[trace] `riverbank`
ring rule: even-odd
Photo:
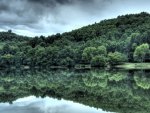
[[[124,63],[122,64],[114,65],[112,66],[108,65],[105,67],[94,67],[89,64],[78,64],[72,67],[64,66],[44,66],[46,67],[38,66],[33,66],[33,67],[26,65],[25,66],[23,65],[19,67],[12,66],[8,67],[0,67],[0,70],[7,69],[15,69],[13,70],[18,69],[28,70],[31,69],[43,69],[41,68],[48,69],[70,69],[70,68],[78,70],[89,70],[94,68],[101,69],[109,69],[107,70],[115,68],[121,69],[132,70],[139,70],[141,69],[146,70],[150,70],[150,63]]]
[[[144,69],[149,70],[150,68],[150,63],[125,63],[123,64],[114,66],[117,68],[126,69]]]

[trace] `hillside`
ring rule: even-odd
[[[12,33],[0,33],[0,40],[3,45],[0,51],[0,65],[3,67],[14,65],[19,67],[20,65],[39,66],[74,66],[77,64],[90,64],[93,66],[104,66],[120,64],[124,62],[150,62],[150,48],[149,50],[150,42],[150,14],[143,12],[139,14],[132,14],[128,15],[120,16],[114,19],[104,20],[99,23],[94,23],[96,24],[86,26],[79,29],[68,32],[62,34],[58,34],[46,37],[43,36],[31,38],[29,37],[22,37]],[[12,39],[13,36],[13,41]]]

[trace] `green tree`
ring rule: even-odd
[[[2,51],[3,49],[3,54],[7,54],[10,53],[10,46],[7,44],[4,45]]]
[[[108,55],[109,61],[111,65],[119,64],[126,61],[126,59],[127,59],[125,55],[119,52],[114,52],[113,54],[111,51]]]
[[[11,28],[9,31],[8,29],[8,33],[12,33],[12,32]]]
[[[87,61],[90,62],[93,57],[97,54],[97,49],[94,47],[88,47],[83,50],[82,59]]]
[[[99,46],[97,49],[98,54],[101,55],[107,55],[107,50],[105,46]]]
[[[40,66],[44,65],[44,59],[46,56],[45,52],[45,48],[38,45],[38,46],[35,47],[35,56],[34,56],[36,60],[36,65]]]
[[[139,46],[137,46],[134,52],[134,60],[139,62],[143,62],[145,59],[146,55],[150,54],[149,53],[149,46],[146,42],[145,44],[143,44]]]
[[[14,55],[8,54],[3,54],[5,55],[1,56],[0,61],[1,65],[5,67],[12,65],[14,62]]]
[[[108,58],[103,55],[98,55],[94,57],[93,57],[91,61],[92,66],[98,66],[102,67],[107,65],[108,61]]]

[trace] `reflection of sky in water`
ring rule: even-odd
[[[13,104],[11,105],[7,103],[1,103],[0,106],[0,113],[110,113],[108,112],[102,111],[101,109],[97,109],[82,105],[82,104],[75,103],[70,101],[60,100],[49,98],[47,97],[43,99],[41,98],[37,98],[33,96],[30,96],[30,97],[19,99],[13,102]]]

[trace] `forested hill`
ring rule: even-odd
[[[115,19],[104,20],[99,23],[97,23],[75,30],[61,34],[58,34],[46,37],[43,36],[31,38],[27,37],[22,37],[12,33],[11,31],[0,33],[0,39],[1,43],[0,52],[0,65],[3,66],[14,65],[18,66],[22,65],[37,66],[74,66],[77,64],[90,64],[93,66],[103,66],[119,64],[125,62],[150,62],[150,48],[149,50],[150,42],[150,14],[143,12],[139,14],[132,14],[123,16],[119,16]]]

